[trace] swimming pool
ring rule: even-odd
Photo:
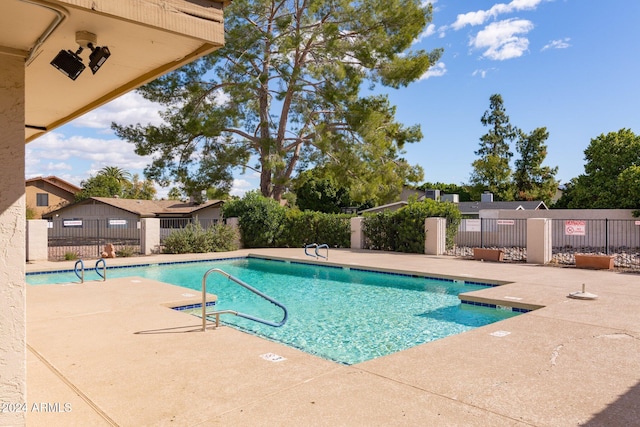
[[[210,268],[219,268],[257,288],[286,305],[289,311],[289,320],[282,328],[274,328],[231,315],[220,317],[224,322],[235,327],[300,349],[309,353],[345,364],[353,364],[385,355],[511,317],[520,314],[514,311],[461,304],[457,294],[487,287],[477,283],[420,277],[293,262],[286,262],[250,257],[206,262],[151,265],[108,270],[108,278],[138,276],[173,284],[200,291],[203,274]],[[212,274],[207,282],[207,291],[218,295],[218,309],[230,309],[277,321],[283,313],[276,307],[221,276]],[[73,272],[50,274],[27,274],[27,281],[30,285],[77,282],[77,278]],[[86,272],[86,280],[98,279],[97,275]]]

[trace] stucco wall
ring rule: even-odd
[[[0,236],[0,401],[10,403],[21,404],[26,403],[26,302],[25,266],[25,204],[24,161],[25,157],[24,134],[25,113],[24,94],[24,58],[8,55],[0,54],[0,136]],[[19,411],[0,413],[0,426],[17,426],[25,424],[25,413]]]

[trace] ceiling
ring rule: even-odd
[[[0,54],[25,56],[25,142],[29,141],[151,80],[222,46],[224,42],[222,13],[223,1],[195,0],[0,0]],[[88,67],[73,81],[50,64],[60,50],[77,51],[76,34],[79,30],[97,35],[96,46],[107,46],[112,54],[94,75]],[[89,63],[90,49],[85,49],[80,55],[85,65]]]

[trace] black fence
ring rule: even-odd
[[[447,249],[447,255],[460,256],[473,256],[473,247],[478,248],[501,249],[504,253],[504,259],[510,261],[526,261],[526,255],[527,225],[526,219],[504,219],[482,218],[480,219],[463,219],[458,227],[458,231],[453,241],[453,246]]]
[[[53,220],[48,223],[48,248],[50,260],[69,260],[79,258],[99,258],[104,251],[107,244],[112,244],[116,252],[125,253],[129,255],[138,254],[140,250],[140,221],[121,219],[65,219],[63,220]]]
[[[185,228],[187,225],[192,224],[199,223],[202,228],[206,229],[219,222],[219,219],[209,219],[187,218],[161,218],[160,221],[160,240],[161,246],[164,242],[164,241],[170,234],[176,230]]]
[[[614,267],[640,269],[640,220],[589,219],[585,220],[565,219],[553,219],[552,224],[552,243],[553,261],[559,264],[575,264],[575,253],[587,254],[610,255],[614,257]]]

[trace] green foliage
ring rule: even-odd
[[[285,222],[286,209],[275,200],[263,196],[256,191],[252,191],[245,194],[244,198],[237,200],[232,200],[224,204],[222,209],[225,218],[235,217],[239,217],[239,223],[243,244],[245,248],[275,247],[277,243],[278,238],[282,233]]]
[[[350,247],[350,237],[351,233],[350,222],[352,215],[342,214],[331,214],[308,211],[303,212],[296,209],[287,210],[283,232],[277,242],[279,247],[303,247],[307,244],[315,243],[322,244],[326,244],[332,247]]]
[[[234,0],[225,10],[225,46],[203,58],[144,86],[140,91],[146,98],[164,105],[163,125],[112,126],[118,136],[135,144],[137,154],[153,156],[153,161],[145,170],[145,175],[164,185],[176,180],[186,191],[230,187],[233,168],[238,166],[260,172],[260,194],[280,200],[289,185],[293,173],[311,167],[324,167],[359,200],[373,199],[382,203],[396,196],[405,182],[418,182],[422,172],[420,168],[411,166],[401,157],[404,144],[419,141],[421,136],[419,126],[404,126],[395,121],[395,109],[384,95],[360,97],[360,88],[381,85],[397,88],[415,82],[440,58],[441,50],[412,50],[412,44],[432,19],[432,7],[417,0],[374,0],[355,2],[320,0],[308,2],[266,2],[258,0]],[[248,164],[251,158],[258,159],[258,164]]]
[[[448,246],[452,245],[460,221],[461,215],[455,204],[448,202],[437,202],[430,199],[420,201],[410,201],[408,205],[394,212],[383,212],[365,216],[363,224],[364,232],[367,237],[371,249],[415,253],[424,253],[425,232],[424,227],[425,219],[429,217],[445,217],[447,221],[446,238]]]
[[[471,176],[471,183],[475,198],[479,198],[479,194],[486,190],[492,192],[497,200],[512,200],[510,159],[513,155],[509,147],[509,142],[516,138],[518,130],[511,125],[500,94],[495,94],[490,97],[490,110],[485,111],[481,119],[482,125],[490,127],[488,133],[480,138],[480,148],[474,153],[480,157],[472,163],[474,169]]]
[[[348,189],[339,186],[331,179],[316,178],[313,174],[306,173],[301,175],[297,181],[295,186],[296,202],[300,210],[308,210],[327,213],[339,213],[342,207],[347,207],[351,205]]]
[[[238,249],[236,242],[238,237],[235,228],[221,224],[216,224],[206,229],[204,229],[197,220],[195,223],[189,224],[183,228],[172,232],[164,241],[164,253],[179,254],[217,252],[230,251]]]
[[[78,254],[74,252],[69,251],[64,253],[64,260],[69,261],[78,259]]]
[[[303,211],[283,207],[273,199],[267,198],[256,192],[248,192],[243,199],[229,201],[222,207],[225,218],[238,217],[244,247],[302,247],[306,244],[314,243],[327,244],[332,247],[350,247],[350,215],[342,214],[331,214],[309,211]]]
[[[36,219],[37,216],[35,208],[34,208],[30,206],[26,206],[25,211],[25,215],[27,220]]]
[[[130,181],[131,174],[117,167],[106,166],[95,175],[81,182],[82,190],[75,195],[75,201],[78,202],[93,197],[117,197],[129,199],[142,199],[151,200],[155,196],[156,192],[153,182],[148,180],[141,181],[136,173]]]
[[[548,204],[555,194],[558,187],[558,181],[554,178],[559,168],[555,167],[542,166],[547,154],[547,148],[544,142],[550,137],[545,127],[537,128],[528,135],[519,130],[518,132],[519,138],[516,144],[517,150],[521,157],[515,161],[515,170],[513,178],[515,191],[515,200],[542,200]]]
[[[558,208],[585,209],[635,209],[640,207],[640,136],[635,135],[630,129],[622,129],[617,132],[602,134],[591,141],[585,152],[585,173],[573,179],[567,184],[562,197],[553,207]]]
[[[130,246],[124,246],[115,252],[117,257],[130,257],[135,256],[136,252],[134,248]]]
[[[441,190],[442,193],[447,194],[459,194],[459,201],[462,202],[472,201],[471,191],[470,193],[468,186],[464,185],[459,185],[451,183],[449,184],[438,182],[434,183],[426,182],[418,187],[417,188],[423,191],[434,189]]]

